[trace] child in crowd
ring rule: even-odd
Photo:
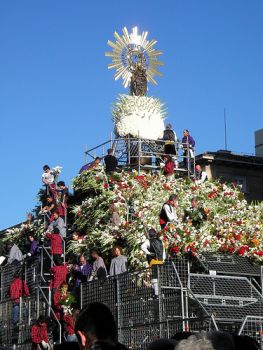
[[[163,167],[163,174],[166,176],[170,176],[174,174],[174,162],[171,157],[172,156],[166,155],[164,157],[164,163],[161,163],[161,167]]]
[[[78,243],[82,243],[85,238],[85,236],[78,232],[74,231],[72,235],[72,239],[73,241],[77,241]]]

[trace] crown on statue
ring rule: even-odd
[[[120,36],[117,32],[113,33],[116,40],[115,43],[109,40],[108,44],[113,50],[105,53],[106,56],[111,57],[112,63],[108,65],[108,69],[116,69],[116,72],[114,76],[115,80],[122,78],[124,87],[127,87],[131,84],[132,78],[138,72],[145,72],[145,75],[148,81],[156,85],[158,84],[154,77],[157,76],[161,77],[162,73],[157,69],[164,64],[157,58],[163,53],[160,51],[155,49],[154,47],[157,42],[156,40],[147,41],[148,32],[142,32],[141,36],[138,33],[138,28],[135,26],[130,34],[125,26],[122,30],[124,35]]]

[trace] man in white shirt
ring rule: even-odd
[[[170,196],[168,201],[165,203],[164,204],[161,210],[159,217],[160,221],[160,225],[162,229],[166,226],[168,222],[176,222],[178,219],[176,211],[177,203],[177,195],[174,194]]]
[[[54,171],[52,171],[48,165],[44,165],[43,168],[44,173],[42,175],[42,182],[45,184],[46,188],[46,193],[47,195],[51,195],[55,200],[57,196],[55,180],[55,175]]]
[[[202,169],[200,165],[196,165],[195,168],[195,183],[198,185],[204,183],[207,179],[207,174],[204,170],[203,172]]]

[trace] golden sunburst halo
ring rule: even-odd
[[[115,80],[122,78],[124,87],[128,87],[129,86],[132,74],[135,70],[136,64],[141,63],[146,72],[148,81],[156,85],[158,84],[154,77],[157,76],[161,77],[162,73],[158,69],[158,67],[163,65],[163,62],[159,61],[158,58],[162,53],[161,51],[155,49],[154,47],[157,42],[156,40],[147,41],[148,32],[142,32],[141,36],[138,33],[138,28],[135,26],[130,34],[125,26],[122,30],[123,34],[122,36],[115,32],[114,35],[116,41],[114,42],[109,39],[108,44],[113,50],[105,53],[106,56],[111,57],[112,63],[108,65],[108,69],[116,69],[116,72],[114,76]]]

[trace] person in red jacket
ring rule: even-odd
[[[64,309],[63,323],[66,335],[66,338],[67,342],[78,342],[77,337],[75,333],[75,321],[79,312],[79,310],[75,310],[72,314],[68,311],[65,311]]]
[[[68,272],[68,268],[66,264],[64,264],[62,259],[60,258],[58,258],[55,260],[54,261],[56,265],[51,268],[50,273],[51,273],[50,288],[54,293],[56,289],[60,288],[62,284],[66,282],[66,280]]]
[[[62,315],[62,306],[60,302],[61,302],[61,292],[59,288],[55,290],[54,289],[53,300],[53,305],[52,305],[54,313],[55,313],[56,317],[59,321],[61,321]],[[54,317],[53,313],[52,312],[52,317]]]
[[[51,244],[51,254],[53,257],[53,259],[60,258],[63,253],[63,248],[62,239],[59,233],[59,229],[55,227],[53,230],[53,233],[46,233],[46,238],[50,240]]]
[[[46,325],[44,316],[39,316],[39,317],[36,324],[32,326],[31,331],[32,348],[33,350],[37,350],[40,346],[41,349],[50,349],[49,341],[48,336],[47,327]]]
[[[163,174],[166,176],[169,176],[174,174],[174,163],[172,159],[169,155],[165,155],[164,158]]]
[[[19,306],[20,298],[30,296],[29,288],[28,288],[27,284],[22,278],[20,274],[20,272],[18,272],[15,276],[14,280],[13,281],[10,286],[10,301],[11,299],[13,305],[12,308],[12,322],[14,326],[16,326],[19,320]]]

